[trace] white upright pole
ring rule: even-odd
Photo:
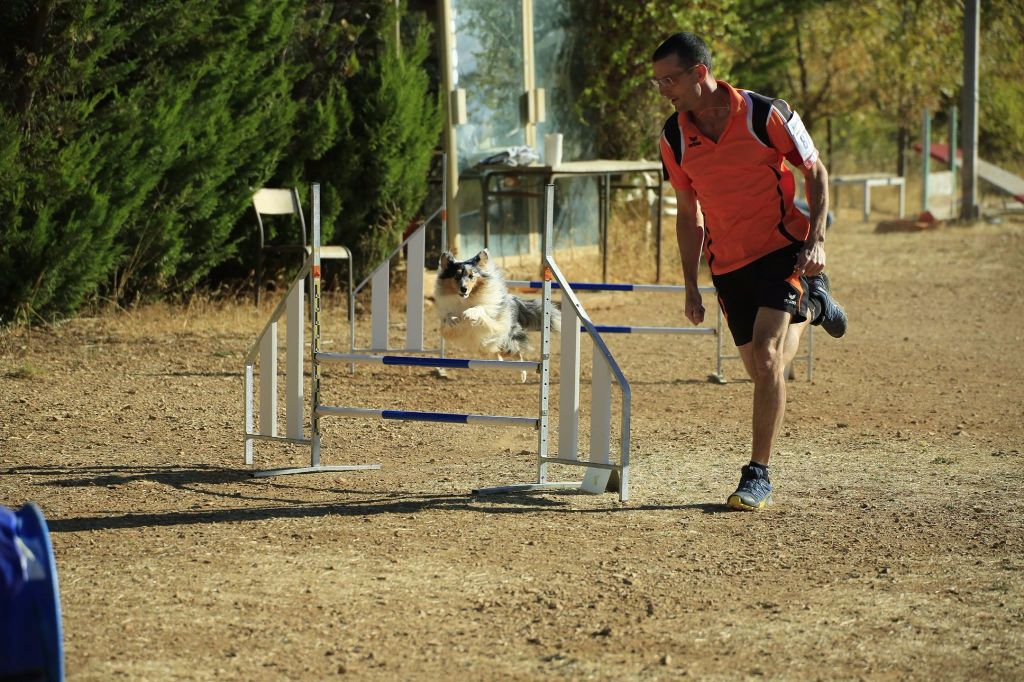
[[[275,322],[269,326],[260,343],[260,417],[259,422],[260,434],[266,436],[277,436],[277,323]]]
[[[321,303],[321,189],[319,183],[312,183],[312,239],[313,249],[310,273],[311,371],[311,467],[320,467],[320,430],[317,409],[320,405],[320,370],[318,358],[321,346],[321,325],[320,321]]]
[[[245,368],[245,379],[244,424],[246,437],[244,445],[245,463],[249,465],[253,464],[254,451],[252,439],[247,436],[253,432],[254,422],[253,399],[253,365],[247,364]]]
[[[578,450],[580,374],[580,322],[573,307],[565,304],[562,308],[560,371],[559,381],[560,385],[558,425],[559,440],[558,451],[558,458],[578,459]]]
[[[371,336],[372,342],[370,347],[374,350],[383,351],[388,349],[389,309],[389,261],[385,260],[372,275],[371,282]]]
[[[304,336],[304,280],[300,280],[289,294],[286,306],[286,412],[286,434],[288,438],[303,439],[304,421],[304,355],[305,351]]]
[[[442,188],[441,211],[441,248],[442,252],[447,250],[448,246],[448,216],[447,212],[448,200],[448,153],[442,154]],[[445,358],[445,343],[444,338],[439,335],[440,339],[439,343],[440,357]]]
[[[442,227],[441,236],[441,250],[447,250],[448,246],[448,236],[447,232],[448,218],[447,212],[448,202],[448,170],[447,170],[449,155],[446,153],[442,155],[442,185],[441,208],[441,223]]]
[[[609,463],[610,445],[611,401],[611,375],[607,361],[596,348],[592,360],[592,399],[590,445],[590,461],[605,464]]]
[[[444,172],[444,193],[446,210],[449,205],[457,207],[450,217],[445,214],[442,248],[448,248],[450,244],[458,248],[459,215],[457,210],[459,186],[456,125],[459,125],[460,113],[454,105],[458,103],[458,81],[455,25],[451,0],[439,0],[439,19],[442,29],[438,34],[441,58],[440,63],[442,74],[440,81],[445,94],[443,101],[445,120],[443,140],[446,161]]]
[[[548,455],[550,353],[552,290],[548,262],[551,244],[553,217],[554,185],[548,184],[545,191],[545,207],[544,237],[542,241],[542,262],[544,270],[542,289],[542,330],[539,405],[538,466],[538,483],[545,483],[547,479],[547,465],[544,460]]]
[[[608,464],[610,452],[611,386],[611,374],[608,361],[595,343],[592,361],[591,421],[590,428],[590,462],[597,464]],[[611,470],[604,468],[588,467],[581,485],[581,490],[593,494],[600,494],[607,491],[611,477]]]
[[[407,278],[407,299],[406,303],[407,317],[407,338],[406,349],[416,351],[423,350],[424,344],[424,313],[425,241],[426,225],[424,224],[414,233],[407,244],[406,274]]]

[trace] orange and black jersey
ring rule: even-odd
[[[784,101],[770,99],[749,91],[735,89],[723,80],[716,82],[730,94],[730,117],[717,143],[701,133],[688,114],[672,114],[666,123],[659,143],[665,178],[679,191],[693,189],[705,219],[705,256],[713,274],[723,274],[737,269],[790,244],[801,243],[809,236],[809,221],[794,205],[795,180],[783,159],[788,159],[795,165],[813,165],[818,154],[808,136],[797,145],[787,125],[793,115]]]

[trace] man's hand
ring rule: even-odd
[[[826,257],[823,242],[815,242],[810,244],[805,243],[804,248],[799,252],[796,265],[795,274],[806,277],[812,277],[822,272],[825,266]]]
[[[703,322],[705,314],[705,309],[702,303],[702,296],[698,288],[687,286],[685,294],[685,316],[693,325],[698,326]]]

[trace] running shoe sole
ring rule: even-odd
[[[755,506],[744,503],[740,495],[733,494],[728,498],[727,503],[730,508],[745,511],[761,511],[774,502],[771,493],[763,500]]]

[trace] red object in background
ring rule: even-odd
[[[414,217],[402,234],[402,239],[403,243],[420,225],[421,221],[419,218]],[[407,246],[404,246],[402,250],[402,255],[403,259],[407,259]]]
[[[403,241],[409,237],[419,226],[421,222],[419,218],[413,218],[410,222],[408,226],[401,236]]]

